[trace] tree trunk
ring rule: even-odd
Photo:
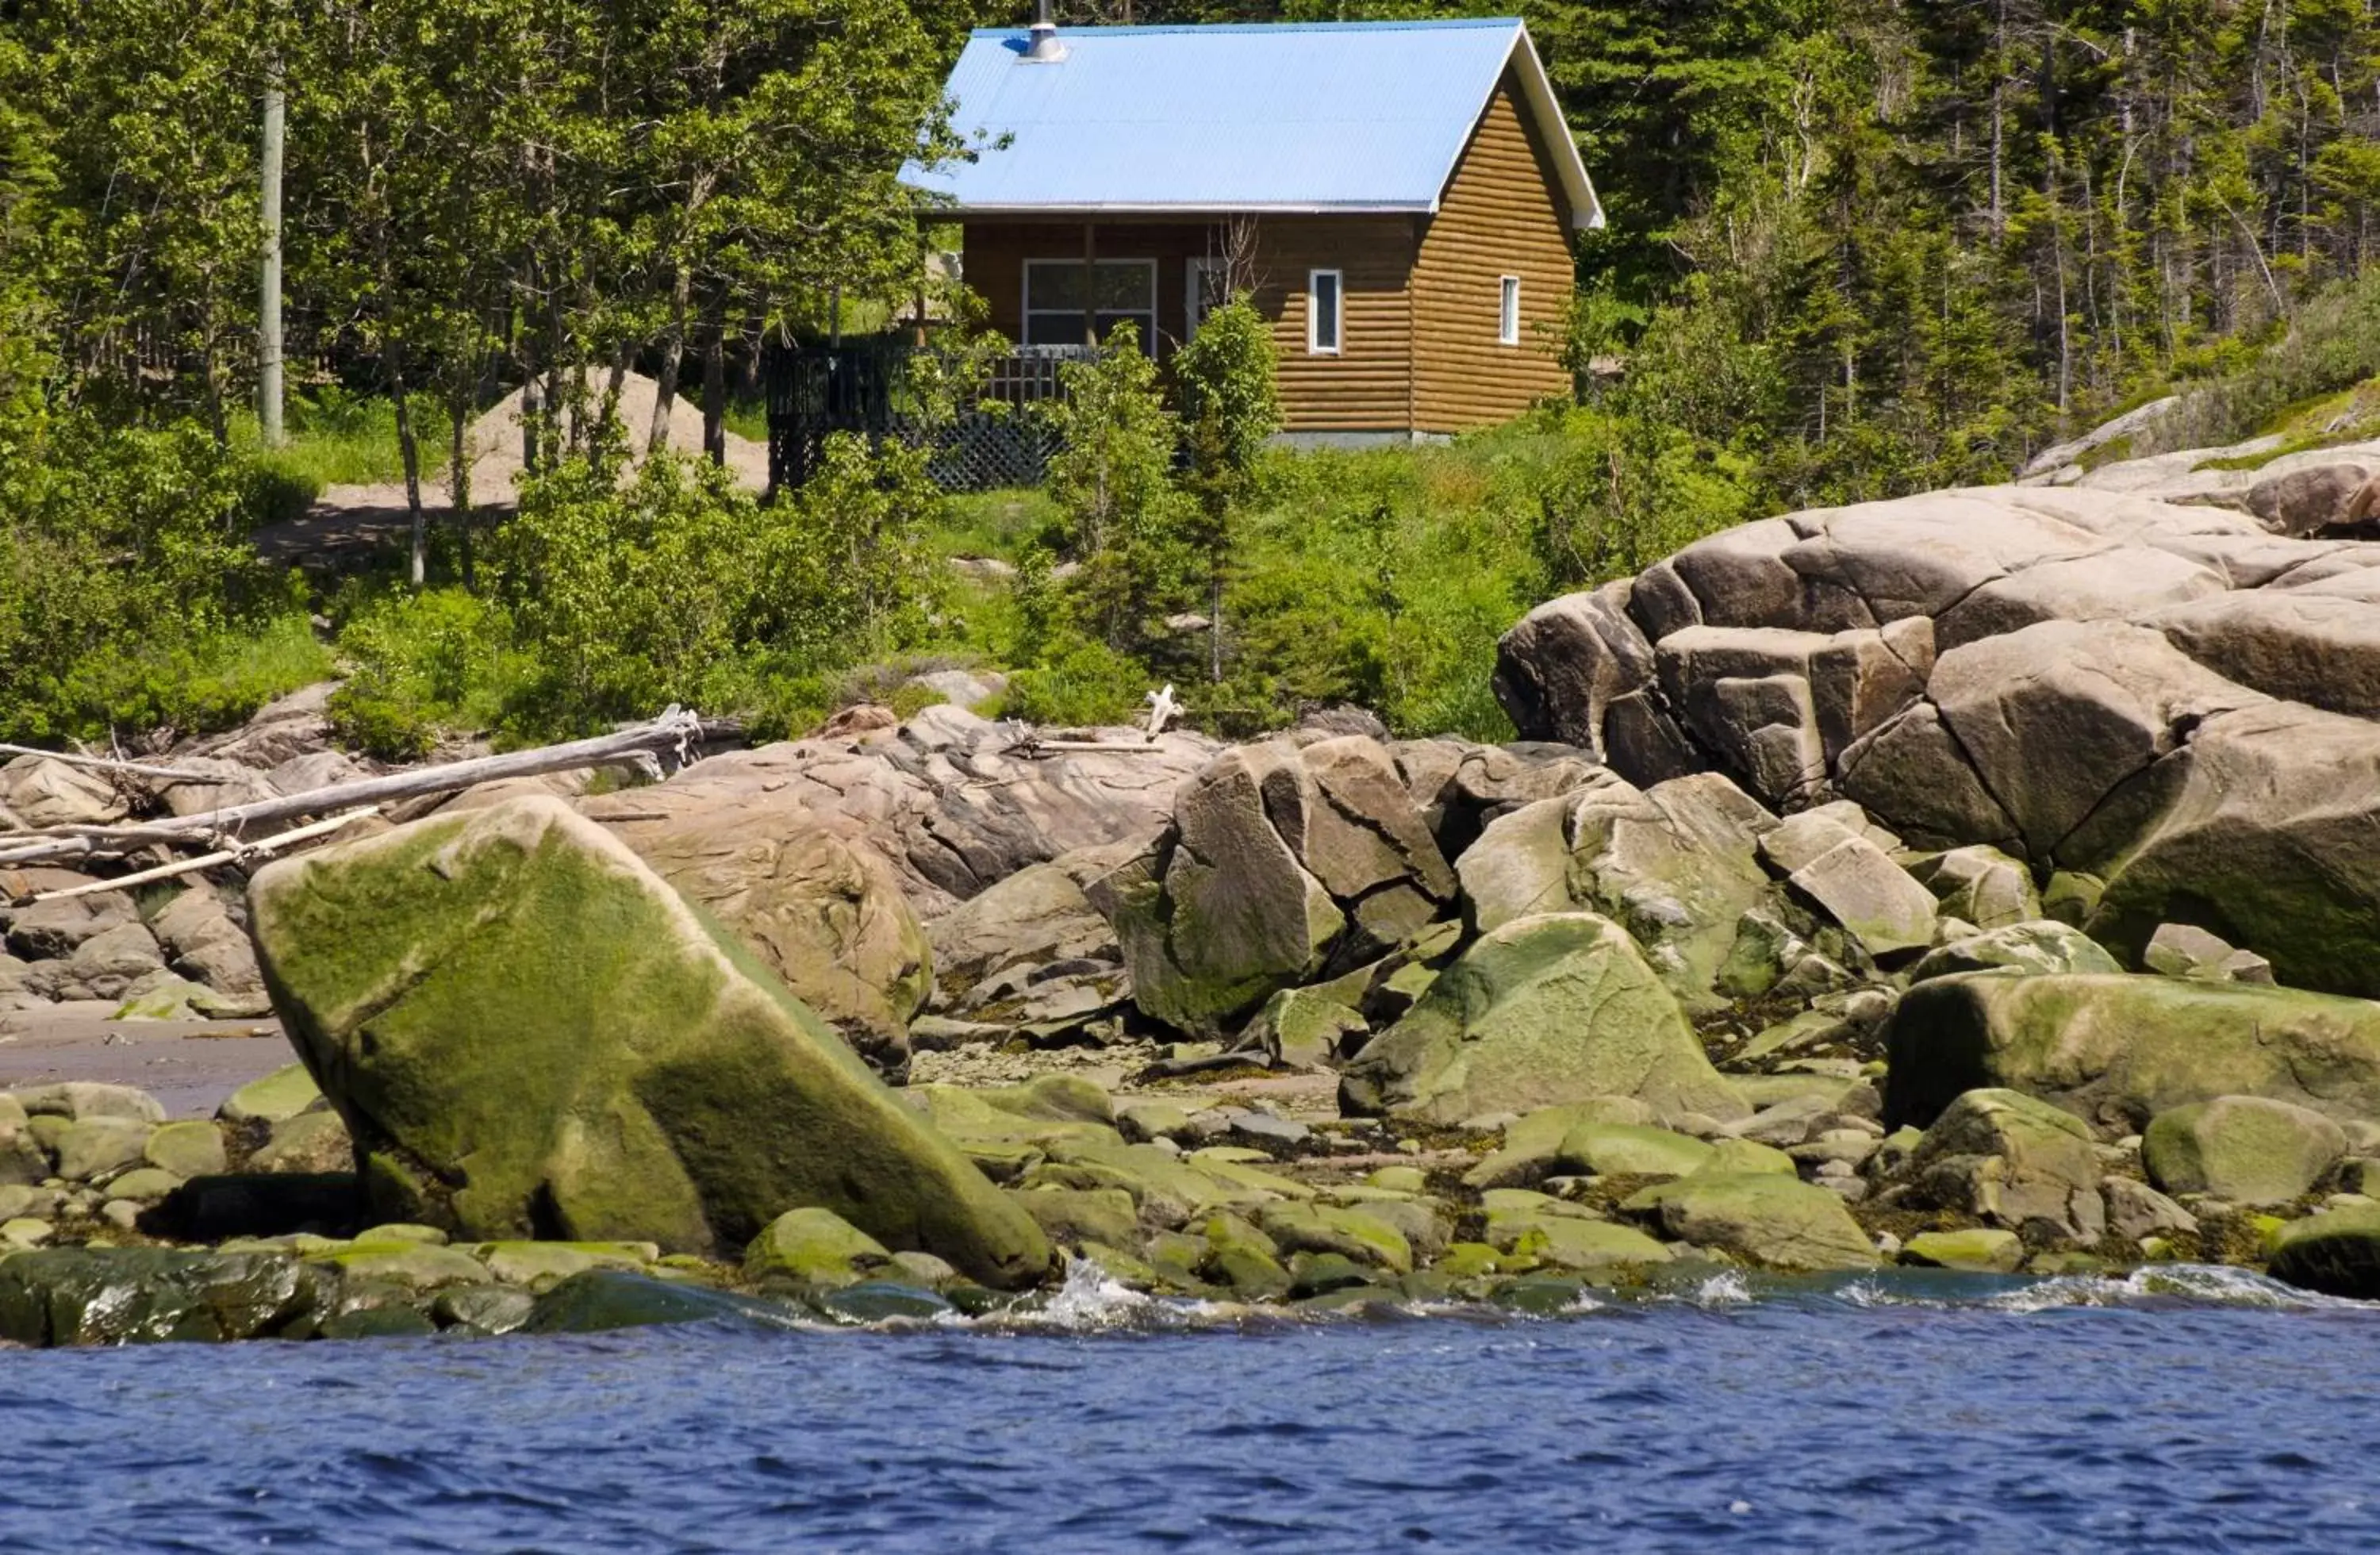
[[[705,325],[703,388],[703,450],[715,466],[725,466],[725,452],[723,417],[725,408],[724,304],[714,304]]]
[[[477,592],[472,541],[470,471],[467,456],[467,422],[473,403],[460,396],[450,400],[450,496],[460,548],[460,561],[465,589]]]
[[[419,589],[426,581],[427,526],[420,489],[419,442],[409,409],[403,347],[393,340],[386,347],[387,369],[407,490],[410,539],[409,579],[412,586]]]
[[[691,290],[691,268],[681,262],[676,268],[673,289],[673,319],[664,345],[652,417],[648,431],[645,446],[648,456],[666,447],[671,413],[676,395],[685,346]]]
[[[1209,614],[1210,683],[1220,684],[1223,677],[1222,653],[1223,613],[1223,572],[1220,558],[1217,557],[1212,562],[1209,595]]]

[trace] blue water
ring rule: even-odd
[[[1050,1318],[1026,1326],[837,1331],[706,1325],[578,1338],[284,1343],[0,1355],[0,1547],[11,1550],[968,1550],[1791,1549],[2369,1549],[2380,1545],[2380,1309],[2296,1296],[2248,1275],[2213,1271],[2118,1282],[1868,1280],[1759,1293],[1730,1276],[1681,1297],[1538,1319],[1465,1314],[1322,1322],[1256,1321],[1160,1307],[1080,1281]]]

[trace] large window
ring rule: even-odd
[[[1156,337],[1156,267],[1154,260],[1099,260],[1087,269],[1081,260],[1031,260],[1025,262],[1024,345],[1084,345],[1087,315],[1101,340],[1120,322],[1135,323],[1142,351],[1154,352]]]
[[[1308,353],[1338,355],[1342,349],[1343,302],[1342,274],[1339,270],[1317,270],[1309,272],[1308,304]]]
[[[1513,346],[1520,344],[1520,278],[1512,274],[1500,277],[1499,325],[1499,340],[1501,345]]]

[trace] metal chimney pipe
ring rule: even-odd
[[[1067,57],[1067,49],[1059,40],[1057,27],[1052,16],[1052,0],[1036,0],[1035,18],[1029,30],[1029,45],[1022,58],[1026,62],[1048,63],[1061,62]]]

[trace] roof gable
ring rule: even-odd
[[[905,180],[969,212],[1434,212],[1468,138],[1510,64],[1522,83],[1521,111],[1538,125],[1575,226],[1600,226],[1602,213],[1524,24],[1516,19],[1063,29],[1063,61],[1026,61],[1025,29],[976,30],[950,77],[953,128],[983,145],[974,162],[905,170]]]

